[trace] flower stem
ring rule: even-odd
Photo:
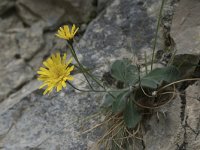
[[[91,79],[95,81],[98,85],[104,89],[105,91],[106,92],[115,99],[116,99],[114,95],[111,93],[109,92],[111,91],[107,91],[105,87],[101,84],[99,80],[97,79],[91,74],[86,70],[85,70],[84,66],[80,63],[77,56],[72,44],[69,44],[70,50],[73,56],[80,67],[81,71],[84,72],[90,77],[91,77]],[[90,88],[95,92],[99,92],[93,88],[86,76],[86,74],[85,76],[83,72],[83,76],[84,75],[87,81],[90,86]]]
[[[147,55],[145,50],[145,68],[146,76],[148,74],[147,61]]]
[[[78,59],[75,52],[71,43],[69,43],[69,45],[71,53],[78,64],[82,73],[84,76],[88,84],[92,90],[94,90],[86,75],[85,72],[87,73],[87,72],[81,64]]]
[[[85,90],[78,88],[68,81],[66,82],[73,88],[81,92],[117,92],[125,90],[128,90],[128,88],[117,90],[111,90],[107,91],[103,90]]]
[[[162,2],[159,14],[157,25],[155,38],[153,47],[153,51],[151,65],[151,71],[153,69],[153,65],[154,61],[155,50],[157,42],[158,33],[160,25],[160,21],[162,14],[162,12],[165,0],[162,0]]]

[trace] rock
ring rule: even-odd
[[[30,29],[22,31],[23,32],[17,32],[15,36],[16,38],[17,43],[19,48],[17,54],[20,54],[23,59],[27,60],[31,59],[32,56],[36,53],[40,51],[44,46],[43,34],[43,30],[36,24],[34,24]]]
[[[171,34],[177,46],[177,53],[180,54],[200,54],[200,26],[199,28],[200,20],[200,13],[199,9],[200,5],[200,1],[194,0],[189,0],[191,1],[185,0],[181,0],[176,10],[173,21],[171,30]]]
[[[16,0],[1,0],[0,3],[0,15],[1,15],[11,8],[14,7],[15,3]]]
[[[200,16],[199,8],[200,6],[200,2],[195,0],[188,1],[186,0],[182,0],[177,7],[173,20],[171,30],[171,34],[176,44],[177,52],[178,55],[175,58],[175,63],[179,62],[179,66],[181,66],[181,72],[184,78],[191,78],[192,74],[194,77],[194,71],[196,67],[200,60],[200,34],[199,30]],[[183,104],[183,108],[185,108],[183,112],[184,116],[184,135],[185,133],[183,144],[179,145],[179,149],[187,149],[191,150],[200,149],[200,143],[198,134],[199,130],[199,125],[198,121],[199,121],[200,108],[198,99],[199,95],[199,82],[194,83],[196,84],[190,86],[186,89],[185,98],[186,104]],[[197,77],[198,77],[199,73],[195,73]]]
[[[99,12],[106,8],[108,5],[112,3],[112,0],[98,0],[97,3],[97,11]]]
[[[27,96],[33,92],[38,89],[38,88],[41,84],[40,85],[39,81],[35,80],[31,81],[29,81],[29,83],[24,86],[19,90],[16,92],[12,94],[5,100],[1,103],[0,108],[0,114],[4,114],[7,110],[11,108],[16,104],[22,100],[20,99],[22,99]]]
[[[192,78],[194,75],[194,73],[200,60],[200,55],[188,54],[177,54],[179,55],[175,55],[173,62],[173,65],[177,67],[178,68],[180,73],[180,77],[181,79]]]
[[[199,32],[200,14],[199,9],[200,5],[200,1],[192,0],[189,1],[185,0],[180,1],[175,13],[172,24],[171,30],[171,34],[176,44],[177,52],[178,55],[175,58],[175,63],[179,63],[181,69],[181,73],[184,78],[191,78],[191,75],[198,77],[199,76],[199,72],[196,67],[200,60],[200,30]],[[199,95],[199,82],[197,82],[186,89],[184,98],[187,104],[183,104],[184,111],[182,112],[184,115],[183,125],[184,129],[184,133],[183,144],[179,145],[179,149],[184,149],[193,150],[200,149],[199,131],[200,125],[199,121],[200,115],[199,117],[200,111],[200,102],[198,101]],[[195,68],[196,70],[194,74]]]
[[[38,52],[36,53],[29,63],[29,64],[35,72],[35,74],[38,70],[40,66],[41,68],[42,62],[42,61],[47,59],[50,55],[54,53],[59,52],[63,53],[66,52],[66,42],[65,40],[61,40],[59,39],[55,36],[55,32],[47,32],[49,33],[45,33],[43,36],[45,43],[44,47]],[[67,53],[68,55],[71,53]]]
[[[138,5],[138,1],[134,1],[124,0],[126,1],[115,0],[110,6],[101,13],[101,15],[96,18],[88,27],[83,37],[78,45],[80,51],[76,50],[82,54],[84,59],[83,62],[86,66],[97,67],[99,70],[99,66],[105,65],[105,61],[109,64],[116,59],[124,57],[130,57],[136,54],[142,54],[142,50],[150,51],[151,47],[151,42],[154,36],[155,29],[156,23],[156,19],[154,15],[154,18],[149,15],[147,10],[146,5]]]
[[[164,150],[175,150],[177,149],[177,145],[179,145],[183,142],[184,132],[180,116],[181,112],[181,100],[179,96],[177,96],[177,97],[170,102],[170,103],[163,107],[158,110],[158,115],[154,114],[150,119],[149,121],[144,121],[146,122],[145,127],[146,125],[146,132],[143,138],[145,147],[149,150],[157,150],[155,149]]]
[[[0,146],[6,149],[20,150],[27,149],[48,149],[53,150],[62,149],[60,150],[69,149],[87,149],[87,144],[95,140],[97,135],[101,134],[96,131],[95,135],[91,134],[79,136],[80,132],[81,125],[81,120],[77,121],[78,117],[81,116],[85,118],[90,116],[92,112],[96,112],[99,105],[98,101],[100,97],[97,97],[97,95],[84,93],[78,94],[71,91],[66,92],[62,92],[58,94],[49,96],[42,96],[42,91],[37,91],[22,99],[21,102],[14,105],[12,109],[7,110],[4,114],[1,114],[0,121],[0,135],[5,134],[6,132],[6,136],[0,140]],[[91,123],[96,120],[94,118],[87,122],[87,127],[91,127]],[[17,136],[18,138],[14,137]]]
[[[5,18],[0,18],[0,32],[6,32],[11,29],[16,28],[23,28],[23,25],[21,21],[20,21],[18,16],[14,14],[15,15],[11,15]]]
[[[44,96],[42,94],[42,90],[34,90],[38,83],[33,82],[27,83],[28,84],[11,95],[1,103],[0,120],[0,148],[12,150],[39,149],[60,150],[88,149],[91,144],[95,142],[98,137],[102,134],[102,130],[95,130],[88,134],[84,134],[78,137],[82,132],[81,127],[81,121],[70,124],[80,116],[84,118],[98,111],[103,95],[102,93],[79,93],[68,86],[68,89],[56,94],[54,93]],[[105,72],[113,61],[124,57],[135,58],[135,62],[143,61],[145,50],[148,54],[152,53],[152,40],[153,42],[157,21],[157,15],[159,11],[160,0],[151,0],[147,1],[135,0],[115,0],[93,21],[89,24],[84,35],[78,43],[74,43],[78,55],[81,59],[83,64],[89,67],[95,67],[94,73],[100,76]],[[19,69],[19,71],[25,73],[27,78],[26,81],[35,73],[32,72],[42,64],[42,59],[50,55],[52,49],[57,48],[62,51],[66,50],[64,41],[59,39],[55,40],[54,33],[45,33],[44,37],[46,44],[42,52],[40,50],[43,44],[39,41],[42,36],[42,29],[38,30],[34,27],[36,22],[43,24],[39,28],[44,28],[47,24],[51,26],[62,20],[62,15],[66,16],[66,21],[80,22],[85,21],[82,17],[72,18],[65,14],[67,10],[64,7],[76,10],[74,14],[90,13],[90,2],[86,3],[86,1],[80,3],[81,7],[84,11],[78,11],[78,1],[65,1],[61,6],[56,4],[64,1],[56,1],[54,6],[49,0],[42,1],[18,0],[17,8],[22,19],[29,25],[33,25],[33,27],[16,32],[15,30],[9,31],[9,35],[2,33],[2,37],[1,44],[5,50],[2,57],[6,62],[12,61],[14,56],[20,60],[25,60],[25,66],[31,66],[33,69],[29,73]],[[173,111],[169,112],[169,120],[174,121],[170,127],[179,127],[176,120],[179,112],[179,98],[178,103],[174,105],[169,105],[170,110],[173,109]],[[99,121],[96,117],[86,122],[83,127],[91,128]],[[16,38],[20,41],[21,50],[20,57],[15,53],[17,45]],[[163,47],[163,38],[159,36],[158,48]],[[73,84],[78,85],[83,83],[77,81]],[[5,77],[0,79],[7,83]],[[17,74],[15,81],[19,79],[19,75]],[[56,13],[50,11],[53,7]],[[31,45],[36,48],[31,50]],[[169,137],[172,138],[172,130]],[[25,40],[25,44],[23,47],[23,40]],[[28,42],[28,38],[33,39]],[[30,42],[30,47],[26,44]],[[162,35],[162,29],[159,34]],[[38,42],[39,46],[34,44]],[[52,16],[55,20],[51,20]],[[87,86],[82,88],[87,89]],[[162,145],[156,145],[159,147]],[[172,115],[177,112],[174,116]]]
[[[90,18],[91,13],[92,13],[94,8],[92,4],[93,0],[87,0],[83,1],[79,0],[60,0],[56,1],[52,0],[42,0],[44,1],[38,0],[33,0],[35,1],[29,0],[18,0],[17,3],[16,8],[17,6],[18,13],[25,23],[29,25],[39,21],[44,21],[47,27],[54,27],[54,28],[63,23],[69,22],[77,24],[79,23],[88,22]]]
[[[11,30],[6,33],[0,33],[0,43],[2,49],[4,49],[0,51],[0,64],[1,62],[0,71],[0,83],[1,81],[0,87],[1,91],[0,92],[0,100],[1,100],[6,97],[9,93],[12,93],[15,89],[19,88],[33,77],[35,73],[28,64],[28,60],[29,62],[35,54],[40,51],[43,46],[44,43],[42,35],[42,30],[34,26],[31,27],[33,28],[27,29],[15,29]]]
[[[186,146],[187,149],[195,150],[200,149],[200,112],[200,92],[199,94],[200,88],[200,81],[199,81],[194,84],[190,86],[186,89],[186,100],[187,98],[186,105],[186,109],[185,113],[186,119],[186,137],[185,142],[187,143]]]
[[[169,104],[159,110],[159,112],[165,112],[165,116],[159,114],[159,120],[157,115],[152,116],[149,121],[144,121],[146,122],[145,127],[146,125],[146,133],[143,138],[145,147],[149,150],[161,149],[164,150],[183,150],[181,149],[195,150],[200,149],[200,142],[199,138],[200,130],[200,99],[199,101],[200,96],[199,92],[200,88],[200,83],[198,80],[196,83],[190,86],[185,90],[185,94],[182,93],[180,96],[175,99]]]
[[[100,66],[105,65],[105,62],[110,65],[114,60],[119,59],[123,57],[134,58],[134,63],[144,62],[144,54],[146,51],[149,59],[151,58],[152,51],[158,16],[161,4],[161,1],[152,0],[148,1],[131,1],[127,0],[123,1],[118,0],[114,0],[92,23],[90,23],[83,37],[78,45],[77,51],[82,54],[84,59],[83,62],[86,66],[96,67],[99,69]],[[156,50],[157,49],[163,49],[164,47],[163,31],[161,26]],[[169,13],[173,12],[173,7],[168,8],[166,5],[166,10]],[[169,5],[171,1],[167,1],[167,6],[168,4]]]
[[[25,64],[23,60],[16,60],[11,62],[2,68],[0,68],[0,83],[1,81],[0,87],[1,91],[0,92],[0,101],[1,101],[7,96],[11,93],[19,88],[33,77],[33,73],[30,67]]]

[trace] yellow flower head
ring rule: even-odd
[[[63,29],[61,26],[60,29],[59,28],[58,33],[55,35],[58,36],[60,38],[64,39],[69,40],[73,39],[79,28],[75,28],[77,27],[73,24],[72,29],[71,27],[71,32],[68,25],[64,25]]]
[[[69,80],[71,80],[70,81],[74,79],[73,76],[70,76],[70,72],[74,69],[74,66],[70,66],[68,65],[72,62],[72,58],[71,57],[68,61],[66,60],[67,54],[65,53],[62,58],[60,55],[60,53],[56,53],[56,55],[54,55],[54,54],[45,61],[44,60],[43,65],[46,67],[40,67],[39,71],[37,72],[39,75],[38,80],[43,81],[43,83],[40,87],[40,89],[46,86],[48,86],[47,87],[43,94],[49,93],[52,92],[53,88],[55,87],[57,92],[58,92],[63,88],[61,87],[66,87],[66,81]]]

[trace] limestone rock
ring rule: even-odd
[[[21,88],[21,89],[14,93],[10,95],[7,99],[2,102],[1,101],[0,110],[0,114],[4,114],[6,111],[14,106],[15,106],[15,104],[19,103],[21,100],[22,99],[30,94],[34,91],[38,89],[38,87],[42,84],[38,82],[40,81],[34,80],[32,81],[28,81],[30,82]]]
[[[15,89],[19,87],[31,79],[34,75],[35,74],[31,68],[27,63],[43,46],[44,43],[41,29],[35,29],[38,27],[33,26],[30,30],[22,29],[13,30],[6,33],[0,33],[0,43],[1,47],[0,56],[0,64],[1,62],[0,69],[0,83],[1,81],[0,87],[1,91],[0,92],[0,101],[4,98],[11,92]]]
[[[101,130],[95,130],[90,134],[85,134],[78,137],[77,135],[81,134],[81,122],[75,122],[75,124],[70,124],[80,116],[84,118],[89,116],[93,113],[97,111],[102,100],[103,94],[83,93],[79,93],[70,88],[57,94],[53,93],[44,97],[41,90],[35,90],[38,84],[33,81],[11,95],[1,103],[0,120],[0,145],[3,149],[16,150],[36,149],[63,150],[86,149],[90,147],[91,143],[94,143],[98,136],[102,134]],[[155,33],[159,8],[160,0],[150,0],[146,1],[136,0],[113,0],[107,8],[94,20],[89,24],[86,31],[81,39],[78,43],[74,43],[78,55],[81,59],[83,64],[89,67],[95,67],[94,73],[96,73],[100,76],[105,72],[113,61],[124,57],[135,58],[134,62],[142,61],[145,50],[149,55],[152,51],[152,43]],[[25,82],[32,77],[36,68],[42,64],[42,59],[50,55],[53,48],[59,48],[58,50],[66,51],[65,43],[60,39],[56,41],[52,35],[53,33],[45,33],[44,37],[46,44],[42,52],[40,50],[43,44],[39,41],[43,34],[43,30],[37,30],[39,25],[35,29],[35,22],[44,24],[39,28],[43,28],[47,24],[51,26],[57,23],[65,17],[65,22],[72,22],[74,23],[86,21],[82,18],[88,15],[79,16],[79,14],[91,12],[90,7],[88,11],[87,8],[91,5],[90,1],[73,1],[67,0],[63,1],[57,0],[53,6],[52,1],[26,0],[18,0],[17,8],[21,17],[32,28],[24,29],[20,31],[12,30],[7,33],[1,33],[1,38],[0,43],[5,51],[1,53],[3,58],[1,60],[5,65],[13,60],[13,65],[16,69],[15,73],[10,72],[11,77],[15,77],[17,83],[22,72],[26,75]],[[169,114],[171,121],[174,121],[170,127],[174,126],[178,129],[177,122],[180,120],[175,121],[178,114],[172,117],[175,112],[179,113],[179,98],[178,103],[169,107],[170,109]],[[16,68],[13,57],[17,58],[21,62],[25,62],[25,66],[21,65],[24,70],[29,66],[34,67],[28,72]],[[89,128],[97,122],[97,118],[92,118],[85,126]],[[8,83],[5,78],[6,74],[0,79],[10,86],[14,82]],[[163,41],[160,37],[158,47],[163,47]],[[78,16],[77,18],[66,15],[68,12]],[[83,8],[84,11],[78,11],[77,8]],[[3,72],[7,71],[7,67],[3,67]],[[74,84],[83,84],[80,82],[74,82]],[[52,7],[56,10],[51,12]],[[20,46],[16,41],[20,41]],[[39,46],[34,44],[39,42]],[[8,91],[13,87],[8,88]],[[60,6],[59,2],[62,2]],[[16,53],[21,55],[15,55]]]
[[[31,79],[33,75],[32,76],[32,72],[31,68],[24,63],[23,60],[16,60],[11,62],[2,68],[0,68],[0,83],[1,81],[0,87],[1,91],[0,92],[0,101],[5,98],[8,94],[12,93],[13,91],[14,90],[18,88],[25,83]]]
[[[186,105],[186,115],[185,113],[186,119],[186,137],[185,142],[187,143],[186,146],[187,149],[195,150],[200,149],[200,92],[199,94],[200,88],[200,82],[198,81],[193,85],[189,86],[186,90],[186,100],[187,98]]]
[[[110,3],[111,5],[112,0],[98,0],[97,7],[97,11],[99,11],[99,12],[106,8],[106,5],[107,7]]]
[[[200,60],[200,55],[188,54],[179,54],[175,56],[173,61],[173,65],[177,66],[179,70],[180,74],[180,77],[184,79],[193,77],[194,75],[195,69],[196,69],[198,64]]]
[[[16,6],[18,10],[18,12],[20,16],[26,24],[30,25],[36,22],[41,21],[45,22],[46,26],[49,27],[56,27],[62,23],[71,22],[76,24],[79,23],[87,22],[88,21],[93,10],[92,0],[84,0],[86,1],[78,0],[56,0],[58,1],[50,0],[22,0],[18,0]]]
[[[14,7],[15,3],[16,0],[1,0],[0,3],[0,15],[1,15],[11,8]]]
[[[145,2],[141,1],[119,0],[115,0],[91,23],[90,23],[83,37],[79,43],[77,47],[77,51],[83,55],[83,63],[88,66],[95,66],[99,68],[99,66],[102,66],[106,61],[108,65],[116,59],[124,57],[129,57],[129,58],[137,56],[138,58],[134,61],[142,60],[144,57],[144,51],[147,51],[147,55],[148,54],[152,53],[152,43],[154,36],[156,25],[157,17],[158,11],[159,13],[158,1],[147,1]],[[162,45],[159,46],[162,47]]]
[[[19,18],[16,14],[12,15],[11,15],[5,18],[1,18],[0,16],[0,32],[8,32],[8,30],[15,28],[23,28],[23,25]]]
[[[42,91],[37,91],[24,98],[21,102],[14,105],[12,109],[7,110],[5,113],[1,114],[0,121],[0,135],[6,134],[6,136],[0,140],[0,146],[6,149],[20,150],[27,149],[46,149],[55,150],[59,149],[63,150],[74,149],[86,149],[89,141],[94,142],[95,138],[95,135],[99,135],[101,133],[96,132],[94,136],[93,134],[79,136],[81,127],[81,121],[77,121],[78,117],[80,116],[84,118],[90,116],[92,112],[96,112],[99,105],[98,100],[99,99],[97,95],[84,93],[78,94],[71,90],[69,91],[62,92],[56,95],[46,96],[42,96]],[[95,119],[91,119],[87,124],[87,128],[91,126],[91,123],[95,121]]]
[[[150,119],[149,121],[146,121],[146,132],[143,139],[144,140],[144,144],[147,150],[175,150],[177,149],[177,145],[180,145],[183,141],[184,134],[181,120],[180,116],[181,112],[181,100],[179,96],[176,97],[176,98],[171,101],[173,102],[171,102],[162,108],[160,108],[158,115],[154,114]]]
[[[200,1],[196,0],[181,0],[176,10],[173,21],[172,25],[171,34],[174,39],[177,46],[177,53],[180,54],[200,54],[200,25],[199,27],[200,21],[200,13],[199,9],[200,5]]]

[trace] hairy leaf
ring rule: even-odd
[[[124,82],[126,84],[134,84],[138,79],[137,67],[131,64],[127,59],[122,59],[124,60],[117,60],[112,64],[111,69],[111,73],[112,77],[113,77],[117,80]]]
[[[111,92],[111,93],[113,96],[111,96],[110,94],[107,93],[104,97],[104,99],[102,104],[101,107],[106,107],[107,108],[113,105],[112,105],[115,99],[120,94],[119,92]],[[113,96],[115,96],[113,97]],[[116,97],[114,98],[114,97]]]
[[[136,109],[135,105],[134,105],[132,100],[130,99],[131,100],[127,101],[126,106],[124,113],[124,119],[125,123],[128,128],[133,128],[141,121],[142,117],[142,116]]]
[[[175,81],[179,78],[179,72],[177,68],[173,66],[168,66],[170,67],[158,68],[157,68],[153,70],[143,77],[141,79],[141,85],[145,87],[153,88],[157,88],[157,86],[158,86],[163,82],[161,81],[165,81],[169,83]]]
[[[123,91],[119,92],[115,99],[113,99],[112,108],[113,113],[118,113],[123,111],[126,105],[127,96],[129,92],[130,91],[125,90],[127,91]]]

